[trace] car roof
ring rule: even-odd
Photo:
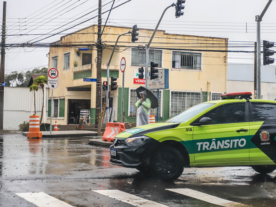
[[[206,103],[216,103],[214,104],[223,103],[233,103],[244,102],[248,101],[245,99],[222,99],[224,100],[220,100],[210,101]],[[266,103],[271,103],[276,104],[276,101],[272,100],[266,100],[254,99],[250,99],[249,102],[253,102]]]

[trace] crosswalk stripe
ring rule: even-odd
[[[166,206],[149,200],[144,199],[134,195],[117,190],[93,190],[93,191],[98,193],[123,202],[130,204],[134,206],[145,207],[168,207]]]
[[[166,190],[180,194],[194,198],[200,200],[217,205],[225,207],[246,207],[247,205],[242,204],[234,202],[217,197],[204,193],[194,190],[186,188],[182,188],[177,189],[166,189]]]
[[[17,195],[26,200],[38,206],[39,207],[74,207],[70,205],[51,196],[42,192],[38,192],[40,193],[16,193]]]

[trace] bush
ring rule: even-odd
[[[19,125],[19,130],[22,131],[28,131],[29,129],[29,122],[24,121],[23,123]]]

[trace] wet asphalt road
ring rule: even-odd
[[[260,175],[254,172],[251,168],[245,167],[213,168],[194,168],[186,169],[181,177],[176,181],[167,183],[159,181],[154,178],[148,178],[135,169],[128,169],[111,165],[109,162],[110,157],[109,150],[105,148],[96,147],[87,145],[89,137],[85,138],[56,139],[32,140],[28,140],[24,137],[20,135],[0,135],[0,206],[6,207],[17,206],[24,207],[28,206],[32,207],[37,206],[63,207],[76,206],[80,207],[87,206],[105,207],[114,206],[130,207],[133,200],[132,196],[137,196],[141,206],[146,207],[154,205],[147,205],[145,201],[153,201],[156,206],[188,206],[209,207],[217,205],[201,200],[202,196],[195,198],[167,190],[170,189],[188,189],[249,206],[260,207],[276,207],[276,172],[269,175]],[[51,199],[47,200],[39,199],[34,202],[30,202],[19,194],[24,193],[36,195],[40,192],[42,192],[49,197],[63,202],[64,205],[51,203]],[[112,198],[113,192],[118,192],[121,194],[127,193],[124,202],[119,199]],[[108,192],[105,190],[118,190],[110,192],[111,198],[96,191],[101,189],[101,192]],[[216,198],[211,197],[214,202]],[[231,203],[227,206],[233,206]]]

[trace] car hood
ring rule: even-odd
[[[120,133],[115,137],[118,138],[129,138],[133,137],[142,136],[149,133],[156,131],[159,131],[174,128],[178,126],[180,124],[172,123],[157,123],[153,124],[150,124],[137,127],[129,129],[126,130]]]

